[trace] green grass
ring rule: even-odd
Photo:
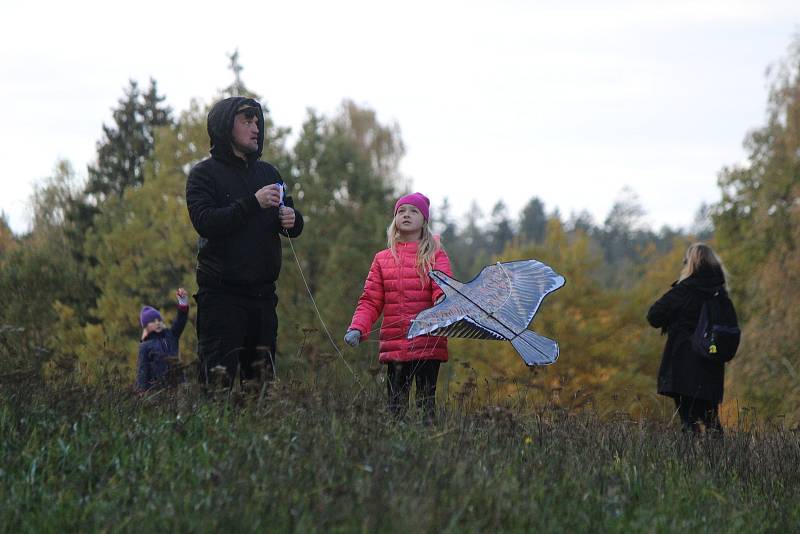
[[[573,414],[547,407],[447,405],[431,428],[414,421],[392,422],[383,410],[383,385],[371,383],[361,391],[339,378],[317,379],[312,383],[284,379],[268,392],[211,399],[190,388],[141,399],[116,387],[2,385],[0,397],[0,523],[4,531],[112,530],[117,531],[445,531],[677,531],[796,531],[800,522],[800,434],[777,427],[728,432],[724,440],[686,437],[666,422],[633,421],[622,415],[601,420],[589,412]]]

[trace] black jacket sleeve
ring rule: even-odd
[[[184,307],[178,306],[178,311],[176,319],[171,328],[172,333],[176,339],[179,339],[186,325],[188,317],[188,306]]]
[[[254,194],[233,201],[227,206],[221,207],[217,206],[213,177],[209,175],[206,168],[194,167],[190,173],[187,181],[186,194],[187,206],[191,222],[200,236],[207,238],[222,237],[230,234],[245,224],[248,218],[259,211],[260,207]]]
[[[647,319],[651,326],[658,328],[668,328],[675,320],[678,312],[685,301],[686,297],[686,289],[681,286],[675,286],[666,293],[652,305],[647,314]]]

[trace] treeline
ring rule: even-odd
[[[711,241],[731,271],[731,288],[746,332],[739,356],[728,368],[729,411],[753,405],[763,414],[800,420],[799,296],[800,180],[800,53],[796,48],[773,77],[766,124],[747,135],[748,163],[720,171],[721,203],[701,208],[694,228],[652,230],[643,224],[645,214],[632,191],[625,191],[602,222],[596,222],[586,212],[565,216],[547,208],[546,199],[532,197],[519,214],[511,214],[502,200],[490,207],[474,204],[462,219],[454,215],[446,199],[434,199],[434,223],[461,279],[471,279],[488,262],[532,257],[547,262],[567,278],[567,285],[549,298],[532,328],[560,341],[562,357],[554,367],[529,371],[505,343],[453,341],[451,363],[445,367],[440,389],[451,396],[478,389],[483,396],[521,395],[573,409],[591,404],[600,411],[659,412],[670,408],[653,393],[663,339],[643,321],[648,307],[676,278],[686,246],[696,239]],[[184,196],[187,169],[207,155],[206,104],[196,101],[179,113],[166,106],[154,80],[145,89],[131,81],[97,144],[97,158],[80,185],[68,161],[57,162],[53,175],[38,186],[31,199],[32,230],[18,237],[0,220],[0,354],[5,364],[0,376],[12,380],[22,375],[46,378],[67,372],[91,380],[110,370],[132,379],[139,333],[138,310],[145,303],[162,308],[168,321],[175,315],[171,296],[176,285],[195,290],[194,273],[197,237],[188,220]],[[337,342],[348,323],[373,254],[383,246],[393,202],[405,186],[398,167],[405,150],[397,124],[381,124],[374,111],[347,101],[330,117],[311,110],[290,144],[289,130],[267,119],[265,157],[281,170],[307,223],[303,237],[285,245],[284,265],[279,286],[279,370],[301,376],[313,366],[339,357],[327,339],[307,291],[314,295],[319,312]],[[375,343],[344,354],[358,374],[375,368]],[[182,358],[189,363],[195,357],[194,309],[182,345]],[[259,98],[244,87],[223,90],[213,101],[236,91]]]

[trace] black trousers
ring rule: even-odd
[[[197,317],[198,350],[199,362],[199,378],[201,383],[208,384],[220,376],[230,386],[238,375],[241,380],[269,380],[275,377],[275,355],[278,321],[276,309],[278,297],[257,298],[234,295],[218,290],[205,290],[201,289],[196,296],[198,306]]]
[[[699,434],[701,422],[705,427],[706,431],[714,430],[721,433],[723,429],[719,419],[718,404],[712,401],[686,396],[675,396],[674,400],[676,407],[681,418],[684,431],[690,431]]]
[[[422,411],[427,422],[433,421],[435,414],[435,403],[436,385],[440,363],[438,360],[412,360],[407,362],[391,362],[387,364],[387,378],[388,408],[392,414],[399,417],[404,415],[408,408],[412,380],[416,380],[416,404]]]

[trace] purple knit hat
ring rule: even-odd
[[[161,315],[158,310],[150,306],[144,306],[140,313],[140,323],[143,328],[149,323],[157,319],[163,320]]]
[[[395,216],[401,205],[406,204],[412,205],[420,211],[426,221],[429,219],[429,212],[430,200],[424,195],[416,191],[415,193],[409,194],[402,197],[396,202],[394,210]]]

